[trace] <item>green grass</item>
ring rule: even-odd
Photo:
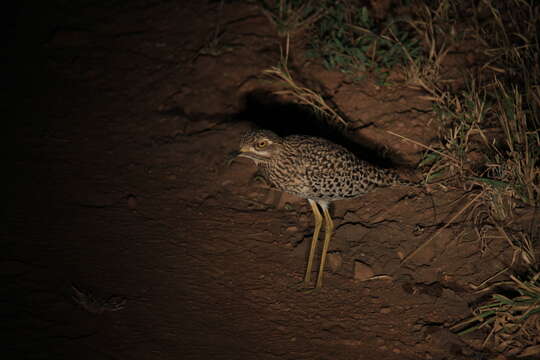
[[[283,37],[289,37],[298,33],[310,27],[325,14],[325,8],[321,8],[316,0],[257,0],[260,9],[277,31],[278,36]]]
[[[390,70],[397,65],[406,63],[410,56],[414,59],[418,58],[422,52],[419,42],[407,28],[407,24],[390,18],[381,23],[374,21],[367,8],[353,6],[351,2],[325,2],[325,15],[315,23],[307,52],[308,56],[315,58],[320,58],[327,69],[336,69],[347,74],[352,75],[354,79],[360,79],[367,73],[375,74],[377,79],[384,82]]]
[[[381,22],[375,21],[367,7],[358,7],[357,3],[350,0],[335,1],[327,0],[314,1],[316,0],[258,0],[259,6],[262,12],[277,31],[277,35],[288,40],[304,30],[309,36],[306,52],[307,57],[319,59],[327,69],[338,70],[349,75],[355,80],[361,79],[367,74],[374,74],[377,81],[383,84],[390,71],[398,65],[404,64],[411,59],[416,59],[420,57],[423,51],[408,22],[391,19]]]
[[[503,1],[488,1],[483,2],[484,9],[474,8],[479,12],[468,25],[468,32],[474,35],[474,41],[480,45],[476,53],[481,62],[472,73],[465,74],[467,88],[457,92],[436,84],[430,79],[420,79],[434,99],[433,109],[439,124],[440,143],[435,149],[450,156],[442,157],[428,150],[422,163],[429,181],[435,181],[434,174],[443,179],[453,179],[462,184],[472,181],[484,188],[504,184],[508,195],[526,204],[536,206],[540,205],[540,110],[540,70],[538,64],[538,38],[535,31],[530,32],[538,21],[539,10],[523,0]],[[470,157],[475,154],[482,159],[473,164]],[[433,23],[437,23],[437,19],[428,19]],[[447,161],[455,158],[457,162]]]
[[[481,305],[476,307],[471,317],[455,325],[452,330],[457,331],[460,336],[484,328],[490,329],[484,341],[483,346],[491,345],[493,349],[499,352],[506,352],[520,355],[519,357],[536,355],[540,354],[538,346],[540,342],[540,334],[538,326],[540,322],[540,272],[530,273],[525,280],[519,280],[516,276],[511,276],[511,281],[495,283],[496,292],[491,295],[491,299]]]

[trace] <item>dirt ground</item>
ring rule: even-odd
[[[470,289],[509,264],[512,254],[502,240],[484,247],[478,242],[468,219],[460,219],[441,233],[433,243],[404,265],[399,263],[471,200],[468,194],[455,190],[403,188],[382,188],[355,200],[336,202],[332,208],[336,229],[330,248],[335,266],[326,268],[324,288],[313,293],[300,288],[306,263],[306,247],[313,232],[313,219],[307,201],[273,191],[258,179],[254,165],[245,159],[229,161],[242,132],[256,125],[291,133],[317,133],[324,129],[294,104],[279,102],[268,92],[268,83],[260,79],[261,71],[279,62],[279,41],[274,30],[253,4],[228,1],[220,12],[219,2],[138,0],[109,2],[107,6],[91,1],[54,6],[29,2],[19,8],[11,68],[18,71],[6,81],[11,88],[9,124],[15,126],[15,144],[8,150],[14,160],[5,208],[4,247],[1,258],[3,283],[2,318],[7,331],[2,352],[21,359],[455,359],[483,358],[482,334],[468,336],[465,342],[447,329],[470,314],[470,306],[480,298]],[[356,125],[345,134],[349,141],[367,149],[386,148],[400,169],[411,175],[423,149],[389,135],[387,129],[428,144],[436,135],[429,104],[419,92],[398,84],[380,87],[368,79],[357,84],[299,56],[292,60],[298,75],[326,94]],[[89,312],[74,302],[72,285],[102,300],[125,299],[124,308],[99,314]],[[355,278],[354,262],[361,262],[378,277],[365,282]],[[218,22],[223,34],[216,52],[205,51]]]

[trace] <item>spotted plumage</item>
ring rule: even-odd
[[[326,224],[325,233],[325,239],[317,283],[317,287],[322,286],[322,275],[328,244],[333,228],[333,223],[328,210],[328,206],[331,201],[354,198],[366,193],[375,187],[405,184],[411,184],[407,181],[401,180],[395,173],[375,166],[358,158],[346,148],[321,138],[297,135],[281,137],[268,130],[258,130],[248,132],[242,136],[240,143],[240,151],[239,156],[249,158],[256,163],[264,177],[276,188],[296,195],[308,199],[314,213],[316,225],[311,248],[305,279],[306,286],[310,279],[313,256],[322,220],[317,204],[322,208]]]
[[[251,158],[259,167],[263,176],[276,188],[296,195],[303,198],[319,201],[330,201],[354,198],[368,192],[377,186],[387,186],[407,183],[394,173],[386,169],[379,168],[360,159],[343,147],[321,138],[306,136],[295,135],[282,138],[267,130],[247,132],[241,139],[241,156]]]

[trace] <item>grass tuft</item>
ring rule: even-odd
[[[328,104],[320,94],[313,90],[299,84],[294,80],[288,68],[286,61],[283,59],[279,66],[273,67],[263,71],[263,74],[281,86],[282,90],[275,91],[274,93],[280,95],[290,96],[299,103],[309,107],[317,114],[323,118],[338,122],[346,127],[347,123],[333,107]]]
[[[427,182],[455,183],[465,186],[478,185],[492,195],[493,207],[506,202],[499,197],[511,197],[525,204],[536,206],[540,205],[540,98],[539,94],[540,72],[538,61],[538,35],[532,30],[538,23],[539,7],[522,0],[503,1],[487,0],[472,9],[474,16],[471,22],[462,24],[465,28],[464,33],[472,34],[469,40],[479,44],[477,54],[480,62],[472,72],[466,74],[466,89],[455,91],[441,79],[443,59],[447,56],[449,47],[455,39],[452,29],[458,19],[452,19],[458,12],[449,10],[449,1],[441,0],[432,7],[423,6],[419,20],[411,21],[411,25],[417,30],[428,47],[427,56],[419,62],[410,58],[406,71],[411,85],[426,91],[433,102],[433,110],[439,125],[439,143],[431,146],[435,151],[427,150],[420,164],[424,171]],[[443,37],[444,29],[448,35]]]
[[[287,38],[309,28],[325,14],[325,8],[318,6],[317,0],[309,0],[305,1],[299,0],[259,0],[258,2],[261,11],[266,17],[276,30],[278,35],[283,38]]]
[[[528,275],[525,279],[521,280],[511,274],[511,281],[499,282],[493,285],[498,290],[491,295],[491,299],[475,309],[472,316],[452,327],[452,331],[457,331],[460,336],[482,328],[488,328],[489,332],[483,342],[484,346],[491,345],[494,351],[517,355],[520,357],[531,356],[540,354],[540,305],[540,271]]]
[[[365,72],[375,74],[377,80],[384,83],[391,69],[397,65],[406,63],[409,58],[417,59],[421,54],[422,50],[418,41],[409,30],[405,22],[394,19],[388,19],[384,22],[376,22],[366,7],[360,7],[349,1],[336,2],[327,0],[324,4],[326,14],[315,24],[307,53],[308,57],[321,58],[326,69],[336,69],[342,72],[353,76],[355,80],[361,79]]]

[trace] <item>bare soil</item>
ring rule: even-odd
[[[8,150],[16,166],[9,170],[2,257],[4,350],[11,358],[48,359],[459,359],[482,358],[481,335],[468,336],[466,343],[447,330],[449,326],[470,315],[470,305],[480,298],[470,289],[509,264],[513,255],[503,241],[493,241],[487,248],[478,243],[469,219],[460,219],[405,265],[399,263],[470,201],[468,194],[455,190],[400,188],[382,188],[356,200],[336,202],[332,209],[336,227],[331,249],[337,265],[326,268],[324,288],[311,293],[298,286],[304,275],[307,249],[314,222],[307,201],[273,191],[257,178],[254,165],[246,160],[229,161],[241,133],[255,124],[283,132],[330,134],[331,125],[320,125],[299,106],[270,95],[268,83],[260,79],[261,71],[278,63],[280,42],[273,29],[255,6],[240,2],[227,2],[220,13],[219,2],[139,0],[104,4],[89,1],[55,6],[31,2],[19,8],[12,66],[18,72],[11,85],[9,125],[15,126],[15,143]],[[355,149],[371,156],[386,148],[390,161],[408,176],[419,177],[411,169],[422,153],[420,148],[386,133],[387,129],[429,144],[437,135],[429,104],[420,93],[400,84],[379,87],[370,79],[355,83],[299,56],[291,60],[298,77],[325,94],[356,124],[344,136]],[[124,309],[94,315],[72,301],[72,284],[104,300],[114,295],[127,299]],[[354,262],[360,261],[381,277],[366,282],[354,278]],[[210,54],[205,51],[219,21],[223,33],[218,50]]]

